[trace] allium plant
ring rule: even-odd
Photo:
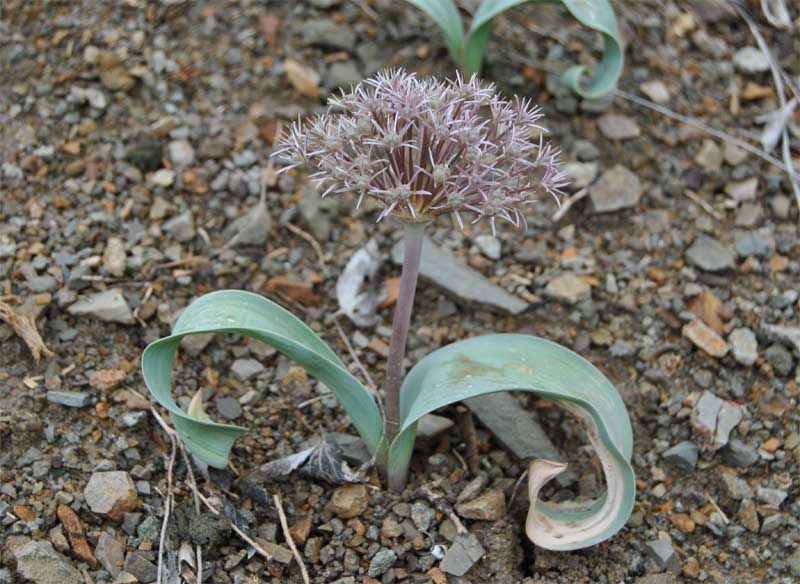
[[[531,503],[525,530],[532,541],[549,549],[578,549],[607,539],[623,526],[634,505],[635,483],[631,467],[632,433],[625,407],[613,385],[593,366],[572,351],[541,338],[525,335],[494,334],[460,341],[434,351],[403,376],[403,363],[420,263],[425,226],[446,214],[458,228],[469,222],[487,221],[493,233],[503,221],[520,228],[525,227],[525,213],[539,197],[558,197],[565,180],[557,164],[557,152],[542,139],[541,112],[525,99],[506,100],[476,79],[440,82],[397,71],[378,74],[331,101],[328,112],[305,123],[295,123],[274,154],[286,164],[283,172],[305,165],[322,196],[342,196],[353,193],[359,206],[369,197],[380,204],[379,221],[392,216],[403,226],[405,252],[385,377],[383,414],[373,398],[322,339],[289,312],[258,294],[230,290],[205,295],[186,307],[170,335],[149,345],[142,357],[144,379],[155,398],[170,411],[176,430],[195,454],[210,466],[225,467],[234,442],[246,429],[214,422],[202,415],[180,409],[171,396],[171,366],[182,337],[191,334],[232,331],[266,342],[304,367],[336,395],[393,489],[401,490],[406,482],[419,419],[430,412],[469,398],[505,390],[531,391],[554,401],[581,421],[598,453],[606,478],[608,494],[592,504],[564,506],[538,503],[538,494],[543,485],[565,469],[565,464],[538,460],[529,465],[529,495]]]
[[[273,155],[287,163],[281,173],[306,164],[322,197],[355,192],[358,206],[371,197],[383,207],[376,220],[392,215],[404,223],[404,259],[388,357],[385,390],[386,435],[390,445],[400,430],[400,388],[403,380],[402,369],[420,262],[424,226],[441,215],[448,215],[461,228],[469,215],[472,223],[487,220],[494,235],[499,219],[518,227],[527,225],[524,214],[543,192],[559,200],[560,188],[566,185],[566,177],[557,164],[558,152],[542,139],[546,130],[539,123],[544,114],[527,99],[505,100],[492,85],[483,84],[475,75],[467,82],[459,75],[453,82],[418,78],[413,74],[398,70],[380,73],[330,101],[328,112],[305,123],[296,121]],[[401,488],[405,475],[388,479],[393,487]]]

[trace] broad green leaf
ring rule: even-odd
[[[444,34],[445,42],[452,58],[461,65],[462,57],[464,30],[460,15],[456,6],[453,0],[406,0],[410,3],[427,13],[442,30]]]
[[[601,33],[604,38],[604,53],[601,61],[593,73],[590,67],[574,66],[568,69],[562,77],[563,82],[582,97],[593,98],[604,96],[616,88],[616,84],[622,70],[624,59],[615,16],[609,0],[560,0],[575,18],[585,26]],[[494,18],[505,10],[529,2],[550,3],[555,0],[483,0],[474,17],[466,38],[463,49],[464,53],[463,66],[466,72],[479,72]]]
[[[625,406],[613,385],[590,363],[572,351],[546,340],[526,335],[500,334],[479,337],[448,345],[427,356],[409,372],[402,387],[401,402],[402,427],[400,433],[389,449],[389,473],[405,472],[414,444],[417,423],[421,417],[440,408],[472,397],[500,391],[528,391],[554,401],[575,415],[586,429],[602,463],[607,482],[607,496],[588,505],[542,503],[536,499],[541,486],[564,469],[559,463],[537,460],[530,470],[529,491],[533,498],[527,528],[528,535],[537,545],[554,550],[567,550],[583,548],[607,539],[623,527],[633,507],[635,495],[635,482],[630,460],[632,453],[632,431]]]
[[[145,383],[156,400],[170,412],[176,430],[193,453],[210,466],[225,468],[233,442],[247,430],[238,426],[221,424],[199,417],[191,417],[179,407],[172,396],[171,374],[174,358],[181,340],[187,335],[209,333],[238,333],[265,342],[296,362],[331,390],[350,416],[355,426],[372,452],[376,451],[382,437],[381,415],[373,398],[355,377],[350,373],[332,350],[308,327],[285,309],[259,295],[243,291],[229,290],[213,293],[200,297],[186,308],[176,323],[171,335],[149,345],[142,355],[142,369]],[[193,404],[193,411],[198,412],[202,410],[202,402]]]

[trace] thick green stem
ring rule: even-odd
[[[411,315],[420,266],[425,223],[407,222],[404,226],[404,254],[399,293],[394,314],[392,334],[387,362],[385,389],[386,442],[384,447],[389,448],[399,432],[401,420],[400,413],[400,391],[403,379],[403,364]],[[389,487],[396,490],[402,490],[406,476],[406,468],[394,469],[388,466],[388,455],[385,461]]]

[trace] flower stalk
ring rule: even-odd
[[[404,253],[399,293],[394,312],[392,334],[388,355],[385,382],[385,428],[387,449],[399,433],[401,420],[400,403],[400,393],[403,377],[403,366],[406,350],[408,333],[421,260],[421,255],[426,222],[404,222]],[[401,491],[405,483],[406,469],[387,468],[385,472],[390,488]]]

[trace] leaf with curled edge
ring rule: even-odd
[[[402,387],[401,412],[403,419],[400,433],[389,449],[389,474],[405,472],[414,444],[417,423],[422,416],[445,406],[477,396],[502,391],[528,391],[553,401],[573,415],[586,430],[602,464],[607,486],[606,496],[587,504],[548,503],[538,500],[541,487],[566,469],[564,464],[547,461],[534,461],[530,469],[529,490],[532,501],[526,528],[527,535],[536,544],[547,549],[564,551],[584,548],[608,539],[623,527],[633,508],[636,488],[633,470],[630,463],[633,442],[630,421],[624,404],[616,389],[601,372],[590,363],[572,351],[548,340],[526,335],[498,334],[478,337],[448,345],[428,355],[409,372]]]

